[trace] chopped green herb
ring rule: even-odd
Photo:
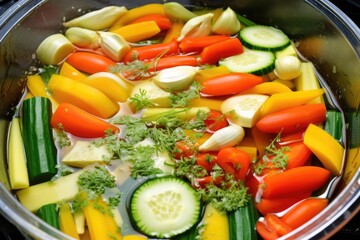
[[[40,75],[43,80],[46,84],[48,83],[52,75],[56,73],[58,71],[58,67],[57,66],[49,65],[47,66],[42,67],[44,68],[39,69],[40,71]]]
[[[135,105],[135,110],[138,111],[142,110],[143,109],[154,105],[150,100],[149,96],[147,94],[146,90],[142,89],[139,89],[139,93],[134,94],[134,96],[131,96],[129,99],[129,103]]]
[[[58,128],[56,132],[57,134],[57,140],[60,147],[61,148],[67,147],[71,145],[71,142],[69,137],[65,131],[61,123],[59,123],[58,126]]]
[[[186,107],[188,104],[190,100],[195,99],[200,97],[200,92],[201,86],[199,82],[196,82],[194,81],[187,90],[179,92],[173,93],[170,96],[171,106],[175,108],[176,107]]]
[[[129,160],[132,164],[131,169],[131,176],[136,179],[140,176],[149,176],[159,174],[163,173],[161,172],[163,171],[159,169],[155,167],[154,166],[154,162],[153,158],[156,152],[156,151],[155,147],[151,146],[137,146],[139,147],[135,147],[134,151],[130,153]]]

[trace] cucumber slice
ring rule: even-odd
[[[134,192],[130,201],[130,211],[134,223],[139,230],[145,234],[152,237],[167,238],[180,234],[191,228],[199,219],[201,211],[200,195],[188,183],[181,179],[170,176],[165,177],[150,179],[138,187]]]
[[[232,72],[240,72],[251,73],[257,75],[263,75],[268,73],[272,71],[275,67],[275,55],[271,52],[267,51],[253,50],[246,49],[243,53],[229,57],[219,61],[219,64],[228,68]]]
[[[273,27],[260,25],[256,25],[254,26],[250,26],[242,29],[239,34],[239,37],[243,45],[251,49],[263,50],[270,51],[278,51],[287,47],[291,42],[287,35],[280,30]]]

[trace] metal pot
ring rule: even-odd
[[[343,109],[347,125],[346,136],[346,162],[344,174],[338,190],[333,197],[329,206],[316,217],[283,239],[327,239],[345,225],[360,210],[360,146],[359,110],[360,102],[360,30],[345,14],[327,0],[309,0],[305,1],[297,0],[278,0],[274,1],[260,0],[223,1],[217,0],[182,0],[177,1],[187,6],[198,6],[221,7],[228,6],[258,23],[276,26],[280,28],[292,38],[301,54],[308,60],[312,61],[325,81],[325,85],[335,94],[334,102]],[[0,19],[0,157],[0,211],[8,220],[14,224],[27,236],[37,239],[71,239],[45,224],[18,203],[15,197],[9,190],[6,168],[6,143],[8,123],[12,116],[23,92],[26,82],[24,77],[34,64],[34,53],[36,48],[45,37],[62,29],[61,24],[65,17],[69,19],[79,15],[91,9],[96,9],[109,5],[124,5],[129,8],[152,2],[162,2],[164,1],[146,0],[137,1],[111,0],[20,0],[7,11]]]

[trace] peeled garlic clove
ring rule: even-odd
[[[212,19],[214,15],[213,13],[208,13],[203,15],[202,15],[192,18],[188,21],[187,21],[183,27],[177,40],[180,41],[185,37],[195,37],[206,36],[210,34],[211,33],[211,29]]]
[[[36,51],[36,54],[41,63],[45,65],[56,65],[63,61],[68,55],[74,51],[75,51],[75,47],[63,34],[57,33],[59,34],[55,34],[51,35],[42,41],[38,47]]]
[[[115,61],[122,61],[125,56],[131,49],[130,45],[128,43],[123,37],[118,34],[110,32],[98,32],[100,36],[100,44],[101,48],[105,55]]]
[[[64,27],[81,27],[93,30],[102,30],[108,28],[121,16],[127,12],[127,11],[126,7],[122,6],[123,7],[115,6],[109,6],[101,9],[90,12],[64,23],[63,24]]]
[[[244,129],[240,126],[236,125],[230,125],[228,126],[216,131],[212,136],[201,145],[199,147],[199,151],[217,151],[223,148],[228,147],[234,146],[240,142],[244,137],[245,133]]]
[[[65,35],[69,40],[71,42],[75,45],[79,47],[85,48],[96,49],[100,47],[99,41],[100,41],[99,35],[95,32],[95,31],[84,28],[76,27],[72,27],[68,29],[67,29],[65,33]]]
[[[297,57],[293,56],[284,56],[275,60],[275,68],[274,72],[280,79],[285,80],[291,80],[297,77],[301,74],[301,64],[300,60]]]
[[[220,15],[220,16],[215,23],[212,28],[212,32],[217,34],[226,35],[231,35],[235,34],[239,32],[241,26],[239,20],[238,20],[235,12],[229,7]]]
[[[174,20],[180,20],[186,22],[192,18],[196,17],[197,15],[190,11],[180,4],[176,2],[171,2],[167,3],[164,3],[163,5],[166,15],[170,18]]]
[[[197,69],[196,67],[188,66],[177,66],[179,67],[175,67],[162,70],[155,76],[153,77],[154,83],[164,90],[175,91],[180,91],[186,89],[193,82]]]

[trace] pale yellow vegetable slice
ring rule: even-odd
[[[21,132],[19,118],[13,118],[10,129],[10,133],[8,149],[8,159],[9,173],[10,181],[12,189],[20,189],[25,188],[29,186],[29,181],[26,163],[26,159]]]
[[[63,157],[62,162],[63,163],[69,166],[82,168],[89,165],[97,163],[101,164],[108,163],[112,156],[112,154],[107,149],[105,145],[101,146],[96,146],[91,141],[86,141],[78,140],[70,151]]]
[[[331,135],[321,128],[311,123],[307,128],[304,135],[304,143],[315,155],[319,159],[326,169],[330,170],[332,174],[336,176],[340,174],[343,158],[344,153],[344,149],[342,145],[334,139]]]
[[[201,223],[202,229],[201,227],[200,235],[202,240],[226,240],[230,239],[229,226],[228,219],[226,213],[221,212],[216,209],[210,204],[208,204],[205,209],[205,211],[203,219]]]
[[[276,82],[266,82],[259,84],[247,90],[241,92],[242,96],[244,94],[260,94],[271,95],[277,93],[288,92],[292,92],[292,90],[284,84]]]
[[[260,110],[265,101],[268,99],[268,95],[256,94],[245,94],[243,95],[239,95],[231,97],[225,100],[221,106],[221,112],[225,115],[227,119],[233,123],[243,127],[249,128],[253,127],[256,123],[260,116]]]
[[[84,234],[85,230],[85,216],[83,211],[79,210],[79,211],[74,212],[74,219],[76,227],[77,233],[80,234]]]
[[[276,58],[279,58],[285,56],[292,56],[297,57],[297,53],[294,45],[293,43],[291,44],[284,49],[280,50],[281,51],[276,51],[275,54]]]

